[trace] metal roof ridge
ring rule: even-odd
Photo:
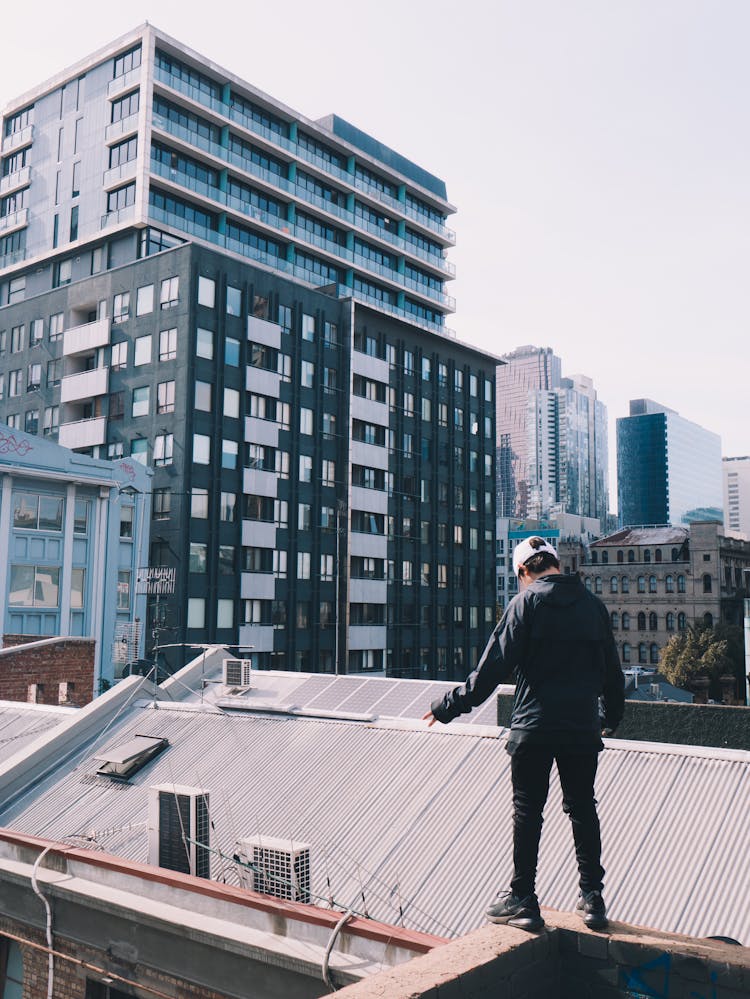
[[[742,762],[750,764],[750,750],[733,749],[726,747],[717,747],[683,744],[653,742],[615,738],[604,738],[605,749],[619,749],[625,751],[644,752],[660,755],[674,755]]]

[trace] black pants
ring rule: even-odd
[[[524,897],[534,891],[544,806],[547,798],[552,761],[556,762],[563,794],[563,809],[571,819],[581,890],[586,891],[601,890],[604,871],[600,862],[601,849],[600,830],[594,795],[594,783],[598,761],[597,751],[562,749],[523,743],[515,746],[511,757],[514,815],[514,874],[510,888],[517,897]]]

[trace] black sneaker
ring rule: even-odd
[[[536,895],[532,893],[520,899],[511,892],[506,892],[499,894],[486,911],[486,917],[493,923],[505,923],[529,931],[540,931],[544,926],[544,921],[541,915]]]
[[[577,911],[579,911],[586,926],[591,929],[596,930],[600,930],[606,928],[608,923],[605,904],[601,892],[597,890],[589,892],[582,892],[576,907]]]

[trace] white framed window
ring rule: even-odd
[[[214,356],[214,332],[204,328],[198,327],[196,339],[196,355],[205,359],[212,360]]]
[[[195,384],[195,409],[211,413],[212,407],[212,384],[198,379]]]
[[[162,382],[157,385],[157,413],[161,414],[173,412],[175,407],[175,382],[171,379],[170,381]]]
[[[136,316],[140,316],[152,313],[154,304],[154,287],[152,284],[144,286],[138,288],[136,294]]]
[[[132,406],[132,417],[138,417],[148,415],[149,411],[150,393],[150,386],[142,386],[133,389]]]
[[[205,627],[205,598],[188,598],[187,628],[192,628],[201,629]]]
[[[179,300],[179,278],[175,276],[162,280],[160,288],[160,305],[161,309],[165,309],[173,307],[177,305]]]
[[[193,462],[197,464],[202,464],[206,465],[210,464],[211,452],[211,440],[209,436],[195,433],[193,436]]]
[[[176,360],[177,348],[177,328],[159,331],[159,361]]]
[[[311,556],[309,552],[297,552],[297,579],[310,579],[311,565]]]
[[[198,280],[198,304],[204,307],[211,309],[215,308],[215,296],[216,286],[215,281],[203,275],[199,275]]]
[[[313,431],[313,411],[310,409],[302,407],[300,410],[300,434],[312,435]]]
[[[224,390],[224,405],[223,416],[233,418],[239,418],[240,414],[240,394],[238,390],[227,387]]]
[[[118,343],[112,344],[111,351],[111,370],[115,371],[124,369],[127,365],[128,341],[123,341]]]
[[[173,451],[174,439],[172,433],[157,434],[154,440],[154,446],[153,455],[154,465],[159,466],[171,465],[173,460]]]
[[[230,599],[221,598],[217,600],[217,628],[221,628],[225,629],[232,628],[234,624],[234,601]]]
[[[191,491],[191,517],[197,519],[208,519],[208,489],[194,487]]]
[[[152,353],[152,337],[149,333],[148,335],[135,338],[134,366],[140,366],[150,364]]]

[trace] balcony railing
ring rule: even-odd
[[[134,86],[140,81],[141,69],[140,65],[113,79],[108,83],[107,90],[107,97],[112,98]]]
[[[0,234],[5,234],[23,227],[27,225],[28,221],[28,208],[23,208],[18,211],[10,213],[0,219]]]
[[[75,402],[105,395],[108,390],[108,380],[109,370],[107,366],[64,376],[61,382],[61,403]]]
[[[110,340],[110,324],[107,318],[74,327],[65,332],[63,336],[63,356],[70,356],[90,353],[98,348],[108,345]]]
[[[137,131],[139,116],[137,112],[115,122],[111,123],[105,127],[105,142],[111,142],[126,135]]]
[[[4,177],[0,181],[0,195],[5,195],[23,187],[30,183],[30,166],[26,166],[21,169]]]
[[[72,449],[86,448],[104,444],[106,440],[106,417],[96,417],[77,421],[60,424],[58,442],[62,446]]]
[[[109,169],[104,172],[102,181],[104,189],[109,189],[116,186],[120,183],[134,178],[136,174],[137,159],[134,159]]]
[[[33,134],[34,128],[33,124],[29,124],[25,128],[4,137],[2,143],[2,153],[4,154],[24,147],[33,141]]]

